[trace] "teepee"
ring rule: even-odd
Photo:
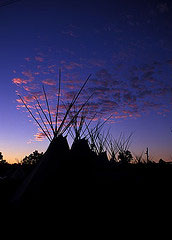
[[[71,116],[72,109],[89,79],[91,75],[88,76],[88,77],[78,92],[73,98],[69,105],[66,109],[64,116],[61,120],[58,119],[59,115],[60,98],[61,90],[61,70],[59,70],[59,79],[57,101],[55,119],[54,126],[53,123],[53,118],[50,109],[48,98],[44,86],[43,89],[43,93],[48,115],[43,109],[37,97],[34,97],[37,104],[35,107],[36,111],[39,116],[39,120],[38,120],[22,97],[23,96],[18,95],[21,101],[43,133],[50,142],[49,146],[39,163],[21,185],[17,191],[13,199],[14,202],[27,201],[36,201],[46,199],[53,196],[54,198],[54,193],[57,192],[57,188],[65,181],[63,166],[68,158],[69,156],[69,146],[66,138],[68,133],[71,126],[75,121],[77,117],[84,107],[88,102],[92,95],[83,103],[73,116],[69,118],[69,114]]]

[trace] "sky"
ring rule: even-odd
[[[49,144],[40,132],[39,128],[30,117],[18,96],[19,93],[34,113],[34,96],[38,97],[43,107],[43,99],[42,84],[45,88],[51,107],[51,111],[53,115],[57,98],[59,67],[62,73],[61,98],[67,104],[91,73],[90,79],[80,97],[80,105],[93,93],[88,105],[87,115],[88,119],[97,112],[96,120],[103,120],[112,115],[111,119],[104,125],[104,131],[108,129],[117,140],[122,132],[126,137],[133,133],[130,151],[137,156],[149,148],[151,160],[157,161],[161,158],[167,161],[172,161],[172,51],[172,0],[143,0],[139,1],[129,0],[84,1],[24,0],[13,2],[0,0],[0,112],[0,150],[7,161],[11,163],[20,161],[36,149],[41,152],[46,150]],[[62,110],[64,110],[64,104],[60,103]]]

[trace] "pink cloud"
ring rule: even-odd
[[[28,82],[32,82],[34,79],[34,78],[31,72],[29,71],[23,71],[22,74],[29,79],[25,80]]]
[[[126,110],[121,111],[125,114],[130,114],[131,112],[132,111]]]
[[[36,90],[37,89],[37,85],[35,84],[33,84],[29,86],[23,86],[24,90],[28,92],[30,92],[32,90]]]
[[[67,84],[73,84],[71,85],[75,84],[73,85],[80,84],[81,84],[81,81],[79,75],[75,73],[70,73],[72,74],[68,73],[65,73],[64,76],[64,83]]]
[[[54,63],[53,65],[49,65],[48,67],[48,71],[51,73],[56,73],[55,67],[56,68],[57,67]]]
[[[39,62],[43,62],[45,60],[43,58],[39,56],[35,56],[35,60]]]
[[[31,59],[29,57],[26,57],[25,59],[28,63]]]
[[[44,100],[45,98],[43,93],[41,92],[43,91],[37,91],[33,92],[30,92],[31,95],[28,95],[34,99],[36,97],[40,100]],[[49,97],[49,96],[48,95],[48,97]]]
[[[29,95],[30,96],[24,96],[23,98],[25,102],[33,102],[34,101],[34,97]]]
[[[49,65],[48,68],[53,68],[57,67],[56,64],[52,64],[54,65]]]
[[[43,141],[45,138],[46,137],[44,133],[42,132],[40,132],[34,135],[36,141]]]
[[[16,99],[17,102],[20,103],[20,106],[19,104],[16,106],[17,110],[21,110],[19,109],[23,108],[25,109],[25,107],[24,103],[23,105],[21,99]],[[35,108],[31,105],[27,104],[27,106],[29,109],[33,109]]]
[[[68,84],[66,85],[67,89],[71,90],[75,89],[75,86],[74,85],[70,85]]]
[[[129,117],[126,115],[119,115],[121,116],[116,116],[113,118],[118,119],[123,119]]]
[[[30,78],[32,77],[32,73],[29,71],[23,71],[22,74],[27,77]]]
[[[42,83],[50,86],[55,86],[56,85],[56,81],[52,79],[46,79],[42,81]]]
[[[82,68],[83,66],[83,64],[75,63],[77,62],[71,62],[63,67],[67,68],[65,69],[71,70],[75,68]]]
[[[20,78],[14,78],[13,77],[12,82],[17,85],[26,84],[27,82],[27,80],[24,80]]]
[[[71,37],[77,37],[77,36],[73,31],[69,30],[70,31],[62,31],[62,33]]]
[[[40,73],[39,72],[35,72],[34,75],[39,75]]]

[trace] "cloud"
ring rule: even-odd
[[[31,61],[31,58],[30,57],[26,57],[25,59],[27,62]]]
[[[103,99],[99,102],[101,103],[100,108],[105,110],[108,111],[106,110],[110,111],[108,110],[113,110],[119,107],[118,103],[112,100],[108,99]]]
[[[72,70],[76,68],[83,68],[83,64],[75,62],[71,62],[69,63],[64,65],[64,68],[68,70]]]
[[[38,87],[38,85],[33,83],[29,85],[24,85],[23,87],[25,91],[30,92],[33,90],[36,90]]]
[[[105,61],[103,60],[97,59],[93,59],[91,60],[87,63],[93,65],[91,66],[100,67],[104,67],[105,63]]]
[[[69,100],[74,99],[72,98],[76,95],[77,91],[75,90],[71,91],[68,91],[63,93],[63,95],[65,98],[65,99]]]
[[[48,67],[48,71],[51,75],[52,74],[57,72],[56,68],[57,70],[57,66],[54,64],[50,65]]]
[[[90,109],[93,105],[93,108],[97,111],[106,114],[116,111],[126,113],[121,116],[120,114],[116,115],[119,118],[124,119],[128,117],[131,118],[135,118],[140,117],[142,112],[147,112],[152,109],[157,111],[158,109],[162,108],[162,104],[163,99],[157,99],[158,95],[164,96],[165,97],[169,91],[165,87],[161,87],[161,82],[159,78],[158,85],[152,84],[157,81],[154,77],[152,82],[152,75],[156,73],[155,67],[151,64],[144,64],[138,67],[136,66],[132,67],[132,69],[128,71],[130,77],[123,80],[115,80],[121,78],[120,73],[116,76],[104,68],[96,72],[96,77],[90,80],[90,85],[87,89],[90,93],[94,92],[93,100],[95,102],[91,102]],[[94,99],[95,95],[95,101]]]
[[[38,133],[34,135],[36,141],[43,141],[46,137],[45,133],[41,132]]]
[[[39,56],[35,56],[35,60],[39,62],[43,62],[44,60],[44,58]]]
[[[64,117],[64,112],[66,111],[66,107],[80,88],[84,81],[81,80],[81,68],[86,67],[86,71],[90,71],[90,66],[97,70],[93,76],[90,79],[82,93],[77,100],[76,107],[80,107],[93,92],[95,93],[88,103],[88,113],[87,118],[91,118],[95,112],[98,112],[98,117],[107,116],[114,114],[114,120],[117,121],[121,119],[121,121],[130,118],[136,118],[141,116],[141,114],[153,110],[160,113],[163,106],[163,102],[168,93],[170,96],[170,91],[166,85],[163,85],[163,79],[161,79],[157,73],[163,67],[161,63],[155,61],[149,64],[136,65],[129,67],[125,67],[125,64],[114,65],[113,69],[107,68],[104,62],[100,60],[92,59],[86,62],[86,58],[81,61],[60,60],[60,65],[62,65],[62,80],[61,99],[65,102],[60,101],[59,119]],[[54,85],[58,85],[58,81],[54,81],[57,64],[55,64],[51,61],[46,64],[41,62],[31,71],[22,71],[22,73],[26,79],[18,78],[13,79],[13,82],[20,87],[19,89],[26,103],[33,106],[32,110],[35,112],[34,105],[36,102],[33,96],[36,96],[39,100],[41,105],[47,114],[45,98],[41,88],[42,82],[45,86],[51,110],[52,115],[55,116],[58,88]],[[42,140],[45,136],[37,133],[36,138]],[[170,59],[163,64],[172,64],[172,60]],[[21,107],[22,103],[18,101]]]
[[[154,95],[153,91],[149,89],[141,89],[138,93],[137,97],[140,98],[145,98],[143,97]]]
[[[136,101],[136,97],[132,92],[128,92],[128,93],[123,95],[124,104],[125,103],[135,103]]]
[[[139,70],[146,73],[147,72],[151,72],[155,70],[155,68],[154,64],[142,64],[138,67],[138,71]]]
[[[149,71],[150,70],[146,71],[145,72],[143,75],[144,80],[146,78],[153,77],[151,76],[155,73],[154,72],[153,70]]]
[[[110,90],[108,87],[100,86],[96,86],[98,87],[91,86],[93,87],[89,87],[88,90],[92,93],[96,94],[97,98],[98,97],[104,96],[107,92],[108,94]]]
[[[27,82],[28,81],[21,78],[14,78],[13,77],[12,82],[17,85],[26,84]]]
[[[21,74],[28,78],[26,81],[29,82],[31,82],[35,79],[33,75],[30,71],[24,71],[20,72],[23,73]]]
[[[124,119],[125,117],[125,119],[129,116],[127,115],[120,115],[113,117],[116,119]]]
[[[76,26],[72,24],[69,24],[69,26],[68,24],[62,32],[62,34],[66,35],[70,37],[74,37],[74,38],[78,37],[78,34],[76,33],[79,28],[79,27]]]
[[[75,31],[69,30],[66,30],[62,31],[62,34],[67,35],[71,37],[77,37],[77,35],[73,32]]]
[[[170,93],[170,88],[166,87],[162,87],[164,88],[158,88],[156,92],[155,91],[155,96],[159,96],[157,97],[161,96],[165,96]]]
[[[50,86],[55,86],[57,84],[55,80],[51,79],[46,79],[42,81],[42,83]]]
[[[32,78],[33,77],[31,72],[29,71],[22,71],[22,74],[27,77],[30,78]]]
[[[39,75],[41,73],[39,72],[34,72],[34,75]]]
[[[106,79],[107,80],[112,78],[112,76],[106,69],[102,69],[96,72],[96,77],[103,79]]]
[[[108,70],[103,68],[96,72],[96,75],[95,73],[97,80],[98,78],[97,83],[98,81],[101,85],[102,86],[109,87],[113,86],[111,87],[115,87],[115,85],[121,84],[121,80],[120,82],[118,78],[115,74],[110,73]]]
[[[71,73],[68,72],[64,72],[63,76],[64,74],[64,82],[67,83],[77,83],[75,82],[79,83],[80,81],[81,80],[77,80],[80,78],[78,73],[70,72]]]
[[[122,101],[121,100],[121,93],[119,92],[117,92],[113,94],[113,98],[118,102]]]
[[[152,108],[150,109],[152,109],[156,110],[160,108],[161,106],[162,108],[162,104],[149,101],[145,101],[144,103],[143,101],[143,108],[144,110]]]
[[[19,110],[22,108],[22,109],[26,107],[25,106],[22,101],[21,99],[17,99],[15,100],[19,103],[16,107],[18,111]],[[34,109],[33,105],[27,103],[27,107],[30,109]],[[26,98],[25,101],[26,102],[27,102]],[[27,101],[30,102],[32,101]]]
[[[30,95],[26,96],[23,97],[24,101],[28,103],[29,102],[33,102],[34,101],[34,97]]]

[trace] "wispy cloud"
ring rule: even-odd
[[[28,80],[32,81],[33,79],[34,81],[34,77],[31,71],[24,71],[20,72],[23,73],[21,74],[28,78]]]
[[[44,60],[44,58],[40,56],[35,56],[35,60],[39,62],[43,62]]]
[[[24,90],[28,92],[32,91],[37,89],[37,85],[35,84],[34,84],[27,86],[23,86]]]
[[[27,82],[28,81],[21,78],[14,78],[13,77],[12,82],[17,85],[26,84]]]
[[[79,29],[76,25],[70,24],[68,25],[62,30],[62,34],[65,35],[69,36],[70,37],[74,38],[78,37],[78,29]]]
[[[64,65],[64,68],[70,70],[77,68],[83,68],[83,64],[75,62],[71,62],[69,63]]]
[[[60,66],[62,66],[62,81],[60,109],[59,110],[61,119],[63,117],[67,107],[84,82],[83,74],[81,78],[81,69],[85,68],[88,73],[93,66],[95,71],[91,77],[85,88],[79,97],[75,106],[80,107],[85,102],[92,93],[95,93],[88,103],[88,112],[87,117],[91,118],[96,111],[98,114],[97,118],[113,114],[113,121],[121,121],[130,118],[138,118],[143,114],[152,111],[162,115],[168,113],[168,108],[164,108],[164,103],[170,95],[172,100],[172,85],[168,87],[163,80],[164,76],[167,77],[163,72],[165,68],[171,69],[171,60],[170,58],[162,63],[158,61],[152,61],[152,63],[139,64],[131,65],[126,67],[125,62],[114,65],[114,68],[109,68],[105,62],[94,58],[87,61],[84,58],[83,61],[75,59],[72,61],[66,59],[59,61]],[[36,111],[34,108],[35,103],[34,95],[38,98],[43,109],[48,115],[45,102],[45,97],[40,86],[44,83],[47,95],[50,104],[51,112],[54,118],[57,103],[58,83],[58,75],[58,63],[51,61],[46,62],[36,61],[38,62],[32,70],[28,69],[24,67],[19,76],[23,75],[24,78],[17,77],[12,80],[18,87],[23,96],[25,101],[31,106],[33,106],[32,111]],[[18,102],[18,107],[23,105],[19,100]],[[41,139],[42,135],[38,135],[37,138]],[[31,62],[27,62],[30,66]],[[16,71],[14,75],[18,75]]]
[[[34,101],[34,97],[31,95],[27,95],[29,96],[24,96],[23,98],[25,102],[29,103]]]
[[[45,133],[41,132],[39,132],[34,135],[36,141],[43,141],[46,137]]]
[[[54,80],[52,79],[44,79],[46,80],[42,80],[42,83],[50,86],[54,86],[58,83]]]

